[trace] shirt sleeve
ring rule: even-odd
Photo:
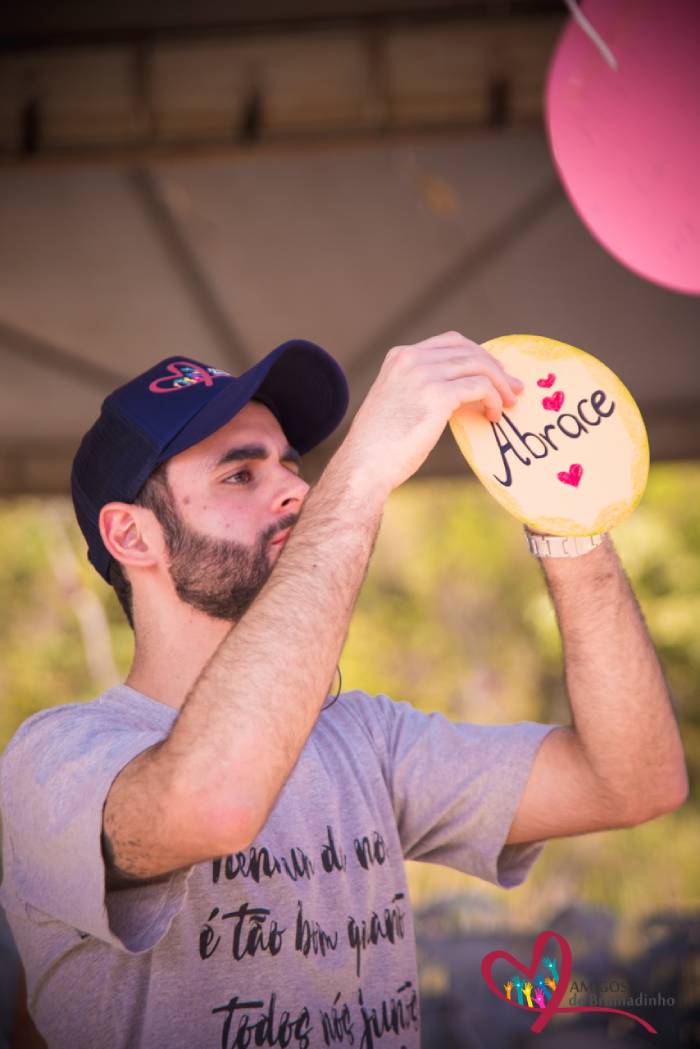
[[[523,882],[543,848],[545,841],[506,845],[506,840],[537,751],[546,735],[558,725],[526,721],[494,726],[451,721],[439,713],[425,714],[405,702],[397,703],[383,695],[373,699],[381,718],[386,743],[385,770],[405,859],[443,864],[505,888],[515,887]]]
[[[145,728],[138,730],[126,727],[116,719],[77,705],[46,710],[24,724],[5,750],[0,765],[0,784],[5,842],[5,877],[11,884],[12,895],[32,921],[57,920],[131,954],[150,950],[165,934],[185,899],[186,883],[192,868],[174,872],[162,881],[106,892],[101,840],[103,806],[111,785],[122,768],[134,757],[163,738],[162,733]]]

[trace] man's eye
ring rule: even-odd
[[[244,484],[248,482],[252,477],[252,473],[249,469],[244,468],[228,476],[224,479],[225,483]]]

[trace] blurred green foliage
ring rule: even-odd
[[[454,479],[413,481],[392,495],[342,658],[343,688],[385,693],[426,710],[440,710],[454,719],[496,724],[524,719],[570,723],[563,681],[560,640],[539,565],[527,552],[521,528],[477,484]],[[700,672],[700,464],[655,464],[642,504],[613,535],[666,671],[682,729],[691,780],[692,800],[677,812],[634,829],[551,841],[526,884],[507,893],[479,883],[465,883],[485,897],[496,892],[513,921],[530,926],[570,900],[606,905],[630,921],[657,908],[697,906],[700,902],[698,785],[700,766],[700,708],[696,701]],[[91,698],[127,673],[132,651],[132,635],[112,592],[86,562],[83,542],[66,500],[21,499],[0,506],[0,597],[4,611],[0,624],[0,748],[25,717],[45,706]],[[411,887],[415,899],[465,888],[464,875],[411,863]],[[106,641],[111,651],[96,660],[95,652]]]

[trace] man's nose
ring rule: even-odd
[[[309,491],[310,485],[299,476],[286,471],[287,475],[282,481],[277,491],[275,499],[275,509],[287,509],[302,504],[307,493]]]

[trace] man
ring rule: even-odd
[[[311,492],[299,472],[299,457],[330,433],[346,411],[347,393],[342,373],[327,353],[307,342],[285,343],[239,379],[192,361],[168,359],[111,394],[75,458],[72,494],[93,566],[116,585],[135,628],[135,656],[127,681],[90,703],[49,709],[24,722],[2,760],[5,880],[0,894],[26,965],[30,1010],[51,1049],[282,1046],[419,1046],[415,951],[402,857],[444,863],[506,887],[521,883],[548,838],[637,824],[681,805],[688,791],[683,753],[663,675],[609,538],[581,556],[543,561],[563,640],[573,725],[457,725],[380,696],[345,694],[329,706],[326,700],[388,495],[420,467],[460,403],[478,403],[494,422],[523,388],[484,349],[455,332],[390,350],[347,435]]]

